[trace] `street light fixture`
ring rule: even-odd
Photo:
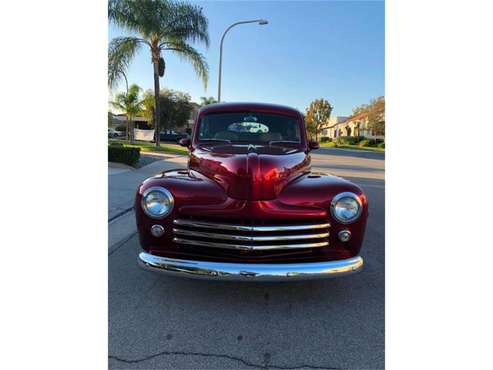
[[[268,24],[268,21],[264,19],[257,19],[253,20],[248,20],[236,22],[230,25],[224,32],[221,39],[220,46],[219,72],[218,77],[218,102],[222,101],[221,100],[221,84],[222,64],[223,42],[226,34],[229,30],[235,26],[242,24],[253,23],[257,23],[260,25],[264,25]]]

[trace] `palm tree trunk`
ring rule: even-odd
[[[131,141],[131,136],[130,123],[130,119],[128,115],[126,116],[127,130],[127,140],[130,141]]]
[[[155,141],[156,147],[160,147],[160,118],[159,95],[160,88],[159,81],[159,51],[153,51],[152,54],[153,54],[152,59],[154,70],[154,86],[155,108],[154,112],[155,114]]]
[[[134,142],[134,124],[133,117],[131,117],[130,122],[130,129],[131,134],[130,136],[132,145]]]

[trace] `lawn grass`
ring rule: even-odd
[[[362,147],[357,145],[337,144],[333,143],[335,142],[328,142],[324,143],[320,143],[320,147],[333,148],[350,149],[366,151],[379,152],[384,153],[385,149],[384,148],[372,147]]]
[[[125,140],[108,139],[108,143],[119,143],[132,147],[137,147],[141,148],[141,153],[161,153],[176,154],[180,154],[184,155],[188,154],[188,149],[187,149],[176,144],[168,143],[160,143],[160,147],[155,147],[155,143],[136,141],[132,144]]]

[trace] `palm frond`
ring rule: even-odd
[[[113,88],[121,79],[125,73],[131,61],[140,47],[142,40],[134,37],[115,37],[110,43],[108,51],[108,85]]]
[[[180,1],[162,0],[109,0],[108,7],[108,17],[110,21],[127,30],[138,33],[149,42],[155,36],[160,40],[170,38],[179,39],[192,42],[203,42],[207,47],[209,46],[208,21],[203,12],[202,8],[199,6]]]
[[[174,2],[169,16],[165,20],[165,24],[163,24],[163,33],[158,33],[161,39],[166,39],[173,38],[193,42],[203,42],[207,48],[209,46],[208,21],[203,12],[201,7],[183,2]]]
[[[182,41],[171,41],[166,43],[162,50],[166,50],[175,52],[181,59],[185,60],[190,62],[199,78],[201,78],[204,84],[204,87],[207,87],[208,79],[208,74],[209,68],[204,56],[191,46],[186,43]]]
[[[138,85],[134,84],[133,84],[129,87],[127,95],[127,99],[130,103],[135,104],[138,102],[141,89]]]
[[[155,10],[156,6],[161,6],[161,3],[166,3],[166,1],[140,0],[142,1],[128,0],[109,0],[108,5],[108,16],[109,20],[120,27],[130,31],[139,33],[144,37],[148,39],[152,33],[154,33],[158,31],[162,22]]]
[[[115,101],[110,102],[111,106],[118,110],[123,111],[125,111],[125,106],[120,103],[120,102],[115,99]]]
[[[112,106],[124,112],[129,116],[134,116],[138,114],[142,111],[143,107],[143,103],[140,97],[141,88],[135,84],[134,84],[129,87],[128,92],[123,92],[116,95],[114,101],[110,102]]]

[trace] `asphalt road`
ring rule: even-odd
[[[360,185],[368,195],[370,211],[365,242],[361,254],[365,261],[364,270],[358,274],[322,281],[283,283],[232,283],[189,280],[168,277],[141,270],[135,261],[139,250],[138,237],[134,236],[109,253],[109,367],[113,369],[327,369],[384,369],[384,363],[384,156],[379,153],[370,153],[332,149],[322,149],[312,154],[314,170],[333,173],[351,180]]]

